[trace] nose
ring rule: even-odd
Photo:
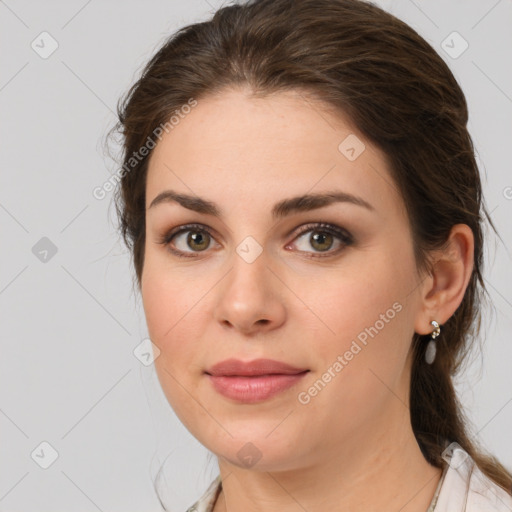
[[[238,331],[246,335],[251,335],[276,329],[284,323],[286,318],[286,310],[283,298],[283,284],[269,268],[265,251],[254,261],[249,263],[237,254],[233,254],[233,264],[231,269],[222,281],[223,285],[217,288],[216,305],[214,311],[215,318],[224,328]]]

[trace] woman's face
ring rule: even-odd
[[[410,228],[402,200],[392,180],[383,154],[362,137],[343,117],[325,111],[320,103],[297,92],[280,93],[263,99],[253,99],[242,88],[199,100],[197,106],[158,143],[150,159],[147,182],[145,259],[141,282],[143,302],[151,341],[162,351],[154,363],[165,395],[181,421],[200,442],[217,455],[243,468],[257,463],[262,470],[295,468],[333,456],[335,452],[355,453],[368,437],[389,438],[398,422],[408,421],[409,348],[420,312],[420,282],[415,263]],[[247,362],[262,358],[283,362],[305,372],[293,376],[212,378],[207,372],[217,363],[232,358]],[[313,199],[327,193],[335,199]],[[274,384],[284,388],[272,394]],[[217,390],[224,384],[227,394]]]

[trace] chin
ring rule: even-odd
[[[301,445],[294,440],[290,433],[283,430],[280,437],[275,431],[269,435],[270,430],[266,428],[259,433],[255,431],[253,424],[249,432],[229,430],[234,437],[223,436],[222,442],[217,436],[211,443],[198,439],[203,444],[220,459],[238,467],[256,471],[282,471],[294,469],[294,462],[298,458],[297,447]]]

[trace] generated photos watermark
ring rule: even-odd
[[[386,325],[390,323],[403,308],[399,302],[395,302],[385,313],[380,314],[379,318],[373,325],[362,330],[352,342],[349,349],[342,354],[337,356],[336,360],[330,365],[320,378],[315,381],[308,389],[299,393],[297,397],[299,402],[303,405],[307,405],[315,397],[347,366],[362,349],[368,345],[369,338],[373,339]]]
[[[125,164],[113,174],[100,186],[95,187],[92,192],[95,199],[100,200],[104,199],[108,193],[112,192],[123,177],[136,167],[145,157],[149,155],[150,151],[155,148],[157,143],[155,139],[161,140],[165,131],[167,134],[179,124],[181,120],[185,118],[198,103],[194,98],[191,98],[172,114],[168,121],[159,125],[146,140],[144,144],[136,151],[135,150]]]

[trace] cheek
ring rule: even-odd
[[[191,279],[190,273],[186,274],[169,267],[169,261],[164,252],[146,248],[146,256],[141,281],[141,291],[145,315],[149,331],[154,342],[163,345],[159,348],[165,348],[166,344],[173,341],[175,333],[180,331],[183,324],[190,323],[190,318],[194,316],[194,306],[197,305],[204,293],[201,279]]]
[[[394,324],[400,323],[404,316],[402,312],[409,305],[412,298],[413,266],[407,261],[401,261],[399,266],[390,258],[380,255],[379,260],[373,259],[370,265],[360,261],[357,265],[347,265],[347,270],[319,273],[314,280],[314,285],[304,291],[304,302],[311,304],[311,308],[326,327],[323,332],[329,337],[343,339],[352,339],[367,328],[375,325],[379,332]]]
[[[198,394],[196,377],[203,371],[197,354],[205,352],[199,344],[200,336],[200,320],[197,313],[202,310],[194,306],[204,294],[195,287],[184,288],[188,282],[163,267],[155,264],[151,256],[146,260],[146,266],[141,281],[141,289],[146,321],[150,338],[160,351],[159,357],[155,359],[154,365],[160,384],[169,404],[185,426],[192,432],[198,422],[196,417],[199,413],[196,402],[190,398]],[[182,291],[190,289],[190,294]]]
[[[323,301],[317,304],[320,312],[323,303],[323,319],[336,334],[323,330],[324,334],[311,338],[314,349],[314,370],[298,391],[303,393],[297,397],[305,414],[312,415],[307,409],[314,410],[314,415],[320,421],[330,422],[347,435],[356,430],[363,432],[397,398],[406,403],[407,383],[406,379],[407,357],[413,330],[412,313],[414,309],[409,302],[404,301],[403,286],[388,286],[382,281],[372,287],[359,286],[354,283],[345,282],[346,288],[342,291],[324,296]]]
[[[155,362],[156,367],[165,368],[173,374],[194,357],[194,340],[198,338],[193,335],[194,325],[193,318],[195,313],[194,306],[198,299],[194,301],[195,292],[189,293],[184,291],[187,285],[186,281],[168,270],[159,257],[148,252],[141,280],[141,292],[145,316],[149,334],[152,341],[161,351],[160,356]]]
[[[414,315],[418,306],[413,284],[416,280],[413,256],[404,250],[400,261],[392,250],[388,254],[381,252],[378,259],[369,256],[370,265],[359,259],[360,267],[350,266],[350,272],[342,272],[338,275],[330,274],[329,280],[323,278],[321,273],[315,283],[315,287],[309,289],[303,301],[308,303],[321,321],[315,321],[318,326],[317,336],[311,337],[317,356],[314,378],[318,379],[329,371],[336,374],[334,388],[340,385],[351,387],[350,396],[362,398],[375,392],[375,387],[384,387],[376,375],[393,387],[402,376],[414,331]]]
[[[160,355],[155,361],[155,367],[162,381],[162,386],[168,397],[172,395],[177,399],[182,395],[180,384],[189,390],[196,385],[196,381],[202,374],[205,368],[205,361],[215,360],[215,347],[204,343],[204,336],[212,317],[212,308],[210,291],[218,280],[217,273],[202,272],[199,278],[196,270],[192,275],[190,268],[170,268],[168,259],[157,251],[148,252],[141,280],[141,291],[148,332],[152,341],[160,350]],[[186,392],[182,399],[187,399]]]

